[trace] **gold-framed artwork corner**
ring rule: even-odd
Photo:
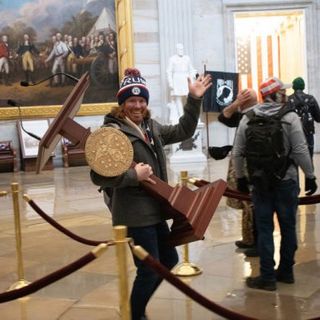
[[[57,115],[61,108],[61,106],[51,105],[53,106],[38,106],[20,107],[21,116],[18,107],[4,107],[0,109],[0,120],[14,120],[22,118],[23,119],[32,119],[53,118]],[[116,103],[110,103],[106,104],[88,104],[82,105],[76,116],[82,116],[103,115],[108,113],[115,107],[119,105]]]
[[[117,87],[125,69],[134,65],[134,61],[132,29],[132,4],[131,0],[114,0],[114,8],[113,15],[109,15],[114,23],[114,28],[110,29],[110,23],[106,29],[98,29],[98,20],[102,18],[100,13],[94,15],[92,21],[92,27],[89,33],[80,33],[88,37],[92,30],[97,34],[102,30],[107,38],[108,33],[113,32],[116,37],[117,54],[116,59],[117,73],[117,79],[107,83],[110,92],[108,97],[104,97],[104,89],[97,83],[93,90],[99,91],[92,91],[88,90],[77,116],[81,116],[102,115],[108,113],[113,107],[117,106],[116,97]],[[0,106],[0,120],[27,119],[53,118],[57,115],[63,104],[65,98],[61,94],[62,90],[66,95],[70,87],[70,93],[74,83],[69,83],[61,90],[59,86],[48,87],[44,90],[52,90],[51,101],[44,94],[37,96],[32,93],[29,94],[30,99],[27,104],[26,99],[19,98],[19,82],[22,83],[25,76],[25,71],[21,65],[22,54],[17,55],[19,70],[12,69],[11,80],[11,87],[7,86],[3,83],[0,83],[2,90],[2,99],[10,99],[18,102],[21,106],[19,111],[18,107],[12,106]],[[12,8],[8,5],[3,6],[2,15],[9,14],[11,11],[16,14],[15,19],[11,22],[7,22],[8,30],[13,30],[10,38],[10,32],[8,37],[11,41],[11,47],[16,49],[21,42],[22,38],[27,31],[20,29],[15,30],[15,22],[21,19],[21,16],[17,16],[17,12],[26,12],[18,9],[26,9],[29,2],[26,0],[19,3],[17,8]],[[34,36],[40,48],[40,44],[50,42],[48,34],[43,35],[41,29],[34,27]],[[97,72],[91,75],[91,81],[94,82],[94,74],[98,81],[105,78],[99,76],[99,60],[95,59],[96,65],[94,69],[90,63],[88,72]],[[44,78],[42,69],[34,69],[39,70],[32,82],[38,82]],[[65,34],[63,32],[73,35],[71,30],[55,28],[57,33]],[[70,13],[73,13],[72,20],[74,16],[78,18],[83,10],[74,12],[70,8]],[[49,5],[50,0],[42,0],[41,6]],[[85,9],[91,10],[90,3],[89,0],[85,5]],[[84,3],[74,0],[69,0],[71,8],[71,2],[77,3]],[[51,16],[41,18],[48,19],[48,23],[51,22]],[[25,29],[30,31],[30,26],[26,24]],[[50,67],[46,72],[52,74]],[[60,99],[56,99],[56,95],[60,95]],[[60,82],[64,76],[60,75]],[[116,84],[110,87],[109,83]],[[52,40],[51,48],[55,42]],[[105,8],[109,8],[106,3]],[[44,40],[40,40],[42,35]],[[81,62],[77,65],[81,67]],[[56,33],[50,33],[50,34],[56,35]]]

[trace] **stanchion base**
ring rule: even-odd
[[[177,265],[172,271],[173,274],[177,276],[188,277],[190,276],[194,276],[198,275],[202,273],[202,269],[195,265],[196,264],[184,262]]]
[[[20,280],[16,282],[9,287],[8,291],[22,288],[30,284],[30,282],[25,280]]]

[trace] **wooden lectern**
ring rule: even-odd
[[[80,148],[84,149],[86,140],[90,133],[90,129],[86,129],[82,126],[73,120],[81,105],[83,98],[85,92],[89,86],[89,75],[87,71],[79,80],[77,84],[69,95],[60,111],[54,120],[50,125],[47,131],[39,143],[39,147],[36,168],[36,172],[39,173],[44,167],[62,136],[69,140]]]
[[[142,186],[153,196],[159,199],[163,205],[163,210],[167,215],[167,219],[173,219],[169,241],[172,245],[179,245],[202,239],[223,194],[227,186],[226,182],[222,180],[215,181],[193,191],[184,186],[172,187],[154,175],[150,177],[157,183],[151,184],[147,182],[142,182]],[[39,147],[37,167],[37,174],[41,171],[58,142],[62,136],[85,149],[85,144],[90,134],[90,129],[86,129],[72,119],[79,109],[85,92],[89,85],[89,77],[86,72],[81,78],[69,96],[55,119],[40,142]]]
[[[204,234],[223,195],[227,187],[227,183],[221,179],[193,191],[184,186],[179,185],[172,187],[154,175],[150,177],[157,183],[155,185],[145,182],[142,183],[143,187],[150,193],[159,199],[163,204],[164,212],[168,213],[168,219],[173,219],[170,235],[168,240],[173,245],[179,245],[195,241],[204,239]]]

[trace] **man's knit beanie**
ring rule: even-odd
[[[304,90],[305,88],[305,83],[303,79],[304,78],[298,77],[293,80],[292,85],[293,90]]]
[[[145,98],[145,99],[148,105],[149,99],[149,93],[148,89],[146,85],[146,81],[141,75],[139,70],[135,68],[128,68],[125,70],[125,74],[120,84],[120,88],[117,94],[118,104],[120,105],[124,103],[129,97],[134,96],[139,96]]]

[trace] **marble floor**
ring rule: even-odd
[[[242,251],[235,247],[234,242],[241,238],[241,212],[226,206],[223,198],[206,232],[204,240],[189,244],[190,261],[203,270],[202,274],[192,277],[183,278],[190,286],[211,300],[238,313],[258,319],[308,319],[320,317],[320,205],[299,206],[297,225],[299,248],[296,255],[295,275],[297,281],[292,285],[279,283],[277,291],[273,292],[260,291],[246,288],[244,280],[247,276],[258,274],[259,258],[246,258]],[[114,247],[110,247],[102,256],[73,274],[23,299],[0,304],[0,320],[6,320],[120,320],[116,256]],[[90,180],[88,167],[74,167],[72,168],[57,168],[53,171],[44,171],[39,175],[30,172],[0,173],[0,190],[10,190],[11,182],[18,182],[21,190],[21,194],[27,194],[47,213],[65,227],[77,234],[88,239],[101,240],[113,238],[110,214],[105,207],[102,197]],[[36,214],[21,197],[20,204],[22,235],[22,246],[24,279],[31,282],[70,263],[91,250],[92,248],[74,241],[56,230]],[[205,320],[222,318],[192,301],[170,284],[163,282],[148,305],[148,317],[152,320]],[[0,198],[0,292],[3,292],[18,281],[15,234],[12,199],[10,195]],[[217,161],[210,159],[208,163],[177,166],[170,166],[170,183],[174,186],[179,180],[180,170],[188,170],[189,176],[203,178],[211,181],[226,177],[228,159]],[[128,252],[129,284],[131,286],[135,271],[130,254]],[[318,178],[320,175],[320,155],[316,155],[314,161]],[[279,248],[279,229],[276,225],[274,236],[276,248]],[[183,249],[179,247],[179,253],[182,259]],[[278,250],[275,255],[276,262],[279,258]]]

